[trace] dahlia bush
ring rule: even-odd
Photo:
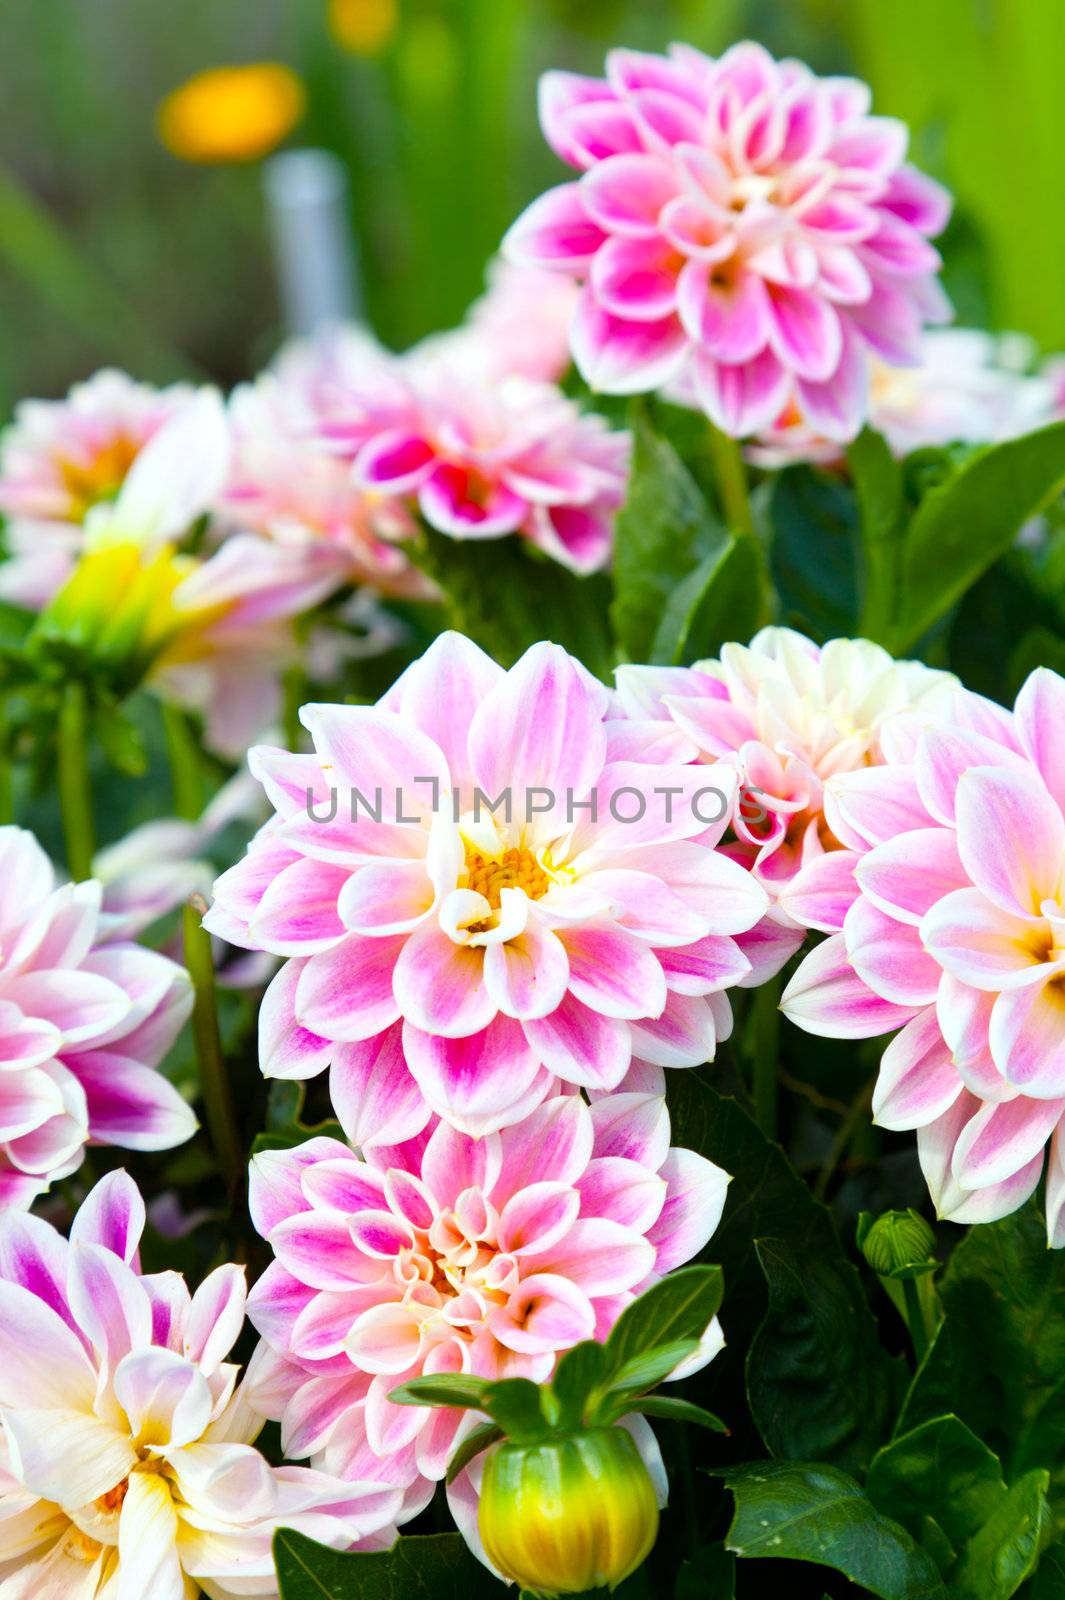
[[[907,162],[908,134],[854,77],[822,77],[747,40],[722,52],[610,50],[603,78],[549,70],[539,106],[548,143],[579,175],[526,206],[462,321],[393,351],[364,326],[319,326],[225,394],[207,383],[151,388],[107,368],[60,399],[22,402],[0,452],[0,1600],[342,1600],[419,1595],[760,1596],[762,1557],[788,1592],[925,1600],[1050,1600],[1065,1569],[1065,515],[1060,356],[980,328],[954,329],[939,269],[972,306],[970,219],[946,233],[948,191]]]

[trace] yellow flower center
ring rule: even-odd
[[[489,857],[467,845],[466,858],[467,887],[483,896],[495,910],[500,908],[502,890],[509,888],[521,888],[530,899],[541,899],[551,887],[551,880],[532,852],[526,848],[508,848],[498,857]]]
[[[98,1509],[105,1514],[112,1514],[121,1510],[129,1488],[129,1478],[127,1477],[118,1484],[97,1499],[95,1503]]]
[[[72,515],[80,521],[93,506],[114,497],[124,481],[140,449],[136,440],[120,434],[98,451],[91,461],[85,463],[62,458],[56,464],[64,486],[72,501]]]

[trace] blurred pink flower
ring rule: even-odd
[[[17,405],[14,424],[0,437],[0,510],[7,519],[6,539],[11,558],[0,566],[0,597],[35,611],[41,608],[67,579],[81,550],[83,523],[94,506],[114,499],[145,445],[191,398],[193,391],[183,384],[160,390],[138,383],[120,371],[105,369],[77,386],[61,401],[26,400]]]
[[[585,282],[572,333],[574,361],[592,388],[609,394],[654,390],[686,373],[702,407],[723,431],[742,438],[769,426],[791,404],[815,430],[839,441],[856,435],[866,414],[869,352],[896,366],[918,362],[922,324],[947,320],[950,308],[937,281],[940,256],[928,242],[947,222],[950,200],[940,187],[905,163],[907,131],[902,122],[869,115],[870,91],[853,78],[818,78],[797,60],[775,62],[761,46],[746,41],[715,60],[688,46],[672,46],[666,56],[611,50],[605,80],[552,71],[541,81],[541,122],[550,145],[581,177],[541,195],[512,227],[503,247],[510,259],[566,273]]]
[[[90,1142],[141,1150],[167,1149],[189,1138],[197,1126],[191,1108],[156,1069],[191,1011],[191,995],[187,972],[163,955],[126,941],[102,942],[100,923],[101,885],[93,881],[56,887],[52,865],[30,832],[9,826],[0,828],[0,1207],[28,1205],[49,1183],[78,1169]]]
[[[345,1482],[299,1467],[271,1467],[252,1444],[263,1426],[237,1382],[240,1370],[226,1359],[243,1326],[246,1294],[242,1267],[222,1265],[191,1295],[177,1272],[141,1275],[137,1251],[146,1215],[134,1183],[120,1170],[103,1179],[83,1202],[67,1241],[38,1217],[8,1214],[0,1220],[0,1565],[8,1600],[116,1600],[120,1596],[183,1600],[203,1590],[219,1600],[279,1594],[270,1542],[278,1526],[294,1527],[336,1549],[385,1547],[394,1535],[401,1496],[379,1485]]]
[[[568,568],[583,574],[605,566],[611,555],[615,517],[626,496],[630,449],[629,434],[610,430],[603,417],[585,413],[556,387],[513,374],[500,378],[483,371],[446,340],[404,357],[401,370],[409,392],[408,414],[401,420],[393,419],[359,447],[362,418],[349,438],[343,420],[332,429],[334,440],[352,454],[355,481],[364,491],[408,500],[437,531],[458,539],[493,539],[517,533]]]
[[[691,1150],[669,1148],[669,1117],[661,1097],[626,1092],[586,1103],[576,1094],[549,1099],[516,1126],[476,1140],[440,1122],[429,1136],[359,1158],[343,1145],[321,1137],[293,1150],[260,1154],[252,1163],[251,1202],[254,1221],[277,1256],[251,1294],[248,1313],[265,1340],[249,1372],[249,1401],[280,1421],[285,1452],[311,1458],[328,1473],[396,1484],[405,1490],[405,1518],[427,1503],[456,1445],[479,1419],[474,1413],[398,1406],[387,1398],[394,1387],[424,1372],[549,1380],[560,1353],[586,1338],[604,1338],[634,1294],[702,1249],[720,1220],[728,1176]],[[723,1341],[715,1318],[684,1374],[710,1361]]]
[[[884,1054],[872,1107],[878,1123],[893,1129],[917,1128],[921,1163],[940,1214],[958,1222],[988,1221],[1016,1209],[1038,1185],[1050,1140],[1047,1198],[1050,1244],[1065,1245],[1065,1025],[1065,779],[1061,735],[1065,706],[1065,680],[1043,668],[1029,676],[1011,713],[968,693],[959,693],[950,722],[927,728],[904,716],[882,730],[889,765],[843,778],[832,786],[828,814],[849,856],[849,890],[840,876],[834,900],[824,884],[797,879],[792,891],[799,907],[819,909],[832,935],[807,957],[784,994],[783,1009],[800,1027],[823,1036],[859,1038],[900,1030]]]
[[[219,879],[205,926],[232,943],[289,957],[267,993],[260,1017],[260,1060],[266,1075],[306,1079],[331,1064],[334,1101],[360,1107],[359,1144],[412,1137],[434,1110],[474,1134],[516,1121],[542,1100],[557,1079],[604,1091],[619,1085],[634,1058],[665,1066],[689,1066],[708,1060],[732,1024],[726,989],[761,977],[741,944],[766,914],[768,898],[749,872],[714,848],[730,817],[736,775],[730,766],[694,767],[681,735],[613,718],[609,692],[558,646],[537,644],[507,673],[466,638],[450,633],[439,638],[374,707],[315,705],[302,709],[314,754],[258,748],[249,759],[277,811],[238,864]]]
[[[802,867],[840,848],[825,814],[825,783],[837,774],[878,765],[884,760],[878,733],[886,719],[905,710],[932,719],[945,716],[958,687],[955,677],[910,661],[895,661],[883,648],[866,640],[831,639],[823,648],[791,629],[772,627],[761,630],[747,646],[732,642],[722,648],[720,660],[697,663],[693,668],[621,667],[617,673],[620,699],[634,718],[669,719],[690,746],[691,760],[734,763],[741,780],[731,821],[737,843],[732,848],[774,897],[779,897]]]
[[[1016,437],[1051,421],[1056,413],[1052,370],[1034,376],[1008,363],[1010,341],[975,329],[953,328],[926,333],[922,341],[920,365],[907,368],[892,367],[875,358],[870,365],[869,424],[883,435],[896,455],[902,457],[920,448],[945,445],[958,441],[981,445]],[[840,466],[845,458],[839,443],[820,434],[792,407],[753,440],[746,454],[758,465],[773,469],[797,460]]]

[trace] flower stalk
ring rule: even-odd
[[[86,683],[72,678],[64,687],[59,712],[58,743],[58,787],[67,865],[72,879],[77,882],[91,877],[93,857],[95,853],[95,832],[88,756],[89,736],[89,697]]]
[[[219,1032],[213,959],[210,936],[202,924],[202,914],[207,909],[200,896],[193,896],[183,909],[183,928],[185,963],[192,981],[194,996],[192,1023],[207,1128],[231,1196],[236,1196],[244,1179],[244,1151],[238,1125]]]

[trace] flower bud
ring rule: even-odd
[[[870,1267],[880,1276],[892,1276],[913,1268],[925,1267],[933,1257],[935,1241],[931,1226],[913,1209],[887,1211],[874,1221],[865,1218],[866,1226],[859,1231],[859,1244]]]
[[[659,1519],[655,1488],[630,1434],[621,1427],[601,1427],[533,1445],[502,1443],[486,1459],[479,1509],[479,1528],[487,1555],[498,1571],[521,1587],[541,1596],[577,1594],[605,1585],[612,1590],[641,1564],[655,1543]]]
[[[137,684],[159,657],[196,618],[185,617],[174,605],[174,592],[196,565],[196,560],[177,554],[170,544],[148,551],[132,540],[103,544],[84,553],[68,580],[40,615],[30,643],[35,654],[107,676],[123,693]]]

